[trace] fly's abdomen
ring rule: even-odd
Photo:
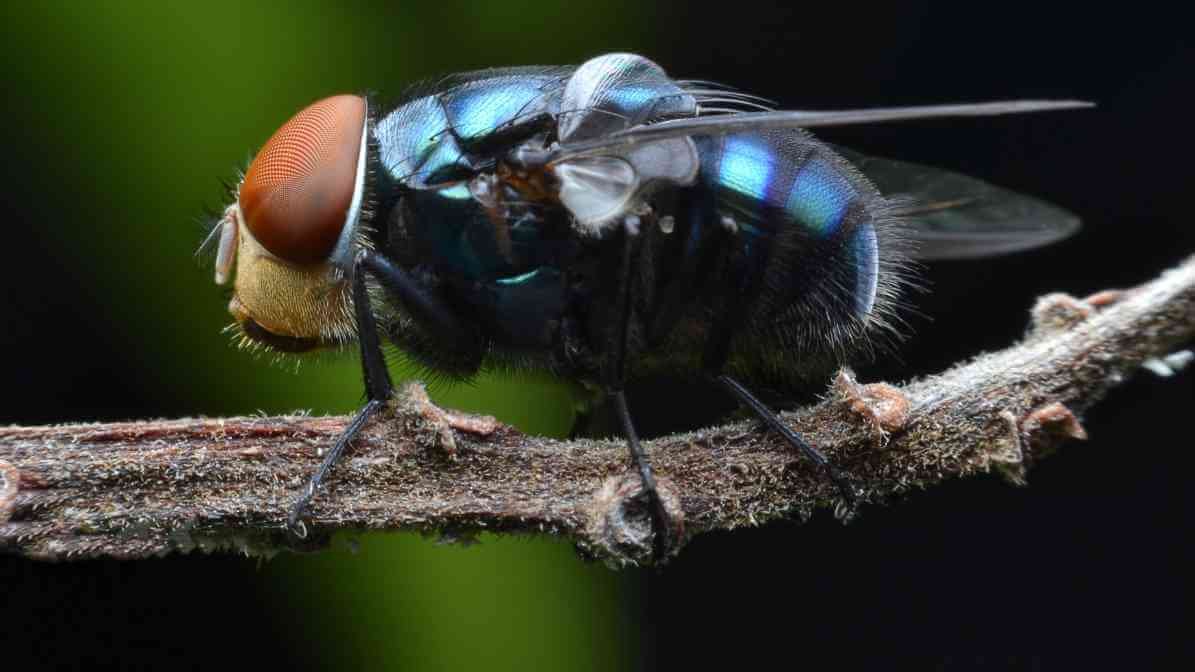
[[[738,134],[697,140],[702,163],[698,185],[712,194],[701,226],[715,228],[730,241],[721,281],[737,305],[745,328],[811,355],[827,349],[840,350],[867,328],[885,308],[882,301],[893,292],[881,283],[884,242],[891,230],[886,203],[873,186],[830,149],[804,133],[787,131]]]

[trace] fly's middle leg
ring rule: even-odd
[[[639,474],[652,519],[654,552],[657,559],[665,559],[674,545],[674,537],[680,534],[680,521],[673,521],[660,496],[651,462],[640,441],[628,408],[624,391],[625,370],[632,304],[631,300],[634,270],[640,241],[640,230],[638,218],[630,215],[622,226],[623,244],[618,279],[615,318],[610,332],[612,340],[607,348],[603,377],[608,396],[627,442],[630,456]]]

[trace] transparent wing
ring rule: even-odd
[[[745,112],[677,119],[634,127],[599,138],[563,143],[541,157],[525,157],[543,163],[555,162],[580,156],[598,154],[633,145],[673,138],[722,135],[786,128],[810,128],[826,126],[863,124],[948,117],[986,116],[1091,107],[1089,102],[1065,100],[1022,100],[967,104],[956,104],[832,111],[781,111]]]
[[[885,196],[910,204],[899,213],[910,219],[914,237],[919,244],[918,258],[929,260],[968,258],[999,255],[1046,245],[1074,233],[1080,224],[1077,217],[1048,203],[985,183],[977,179],[926,166],[864,156],[852,151],[836,148],[870,178]],[[637,126],[597,138],[565,142],[546,150],[524,149],[517,158],[526,165],[562,165],[588,157],[625,155],[634,148],[675,139],[773,130],[950,117],[986,116],[1093,107],[1091,102],[1068,100],[1022,100],[967,104],[956,104],[830,111],[781,111],[743,112],[677,119]]]
[[[1080,227],[1079,217],[1058,207],[1035,198],[995,186],[978,179],[936,168],[912,163],[867,156],[846,148],[834,147],[874,183],[881,193],[899,203],[897,214],[907,219],[917,258],[925,260],[960,259],[1000,255],[1048,245],[1074,234]]]

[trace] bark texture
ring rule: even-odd
[[[560,441],[528,436],[491,419],[435,408],[419,386],[408,386],[350,449],[310,509],[307,538],[299,541],[285,533],[286,511],[347,418],[299,416],[164,420],[122,423],[0,428],[0,551],[48,561],[98,557],[137,558],[198,549],[268,554],[287,548],[319,548],[338,530],[401,529],[467,536],[481,530],[568,534],[583,552],[616,565],[651,562],[651,528],[622,441]],[[859,384],[847,370],[840,373],[823,402],[783,417],[850,474],[863,493],[863,508],[948,479],[995,471],[1019,484],[1027,468],[1064,440],[1086,437],[1078,417],[1143,364],[1165,373],[1167,354],[1195,338],[1195,257],[1133,290],[1103,292],[1082,301],[1059,293],[1040,298],[1031,313],[1031,326],[1023,342],[905,385]],[[666,504],[683,524],[681,542],[706,531],[758,525],[779,517],[807,516],[821,506],[847,513],[832,482],[777,438],[750,423],[733,423],[702,431],[665,437],[647,443]]]

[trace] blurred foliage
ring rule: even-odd
[[[22,146],[11,149],[10,160],[24,162],[30,181],[64,198],[44,204],[48,220],[58,224],[39,230],[40,242],[74,276],[84,300],[100,304],[165,408],[210,415],[311,409],[315,413],[346,413],[360,404],[362,393],[356,356],[326,357],[295,370],[233,350],[219,330],[227,323],[226,296],[212,284],[210,265],[192,261],[203,232],[198,216],[225,201],[219,178],[230,180],[277,127],[305,104],[334,92],[374,90],[384,99],[397,96],[408,82],[448,72],[499,65],[577,62],[602,51],[645,48],[649,43],[643,6],[628,0],[583,8],[558,0],[513,0],[501,3],[407,3],[221,2],[3,3],[0,46],[8,81],[9,112]],[[327,662],[348,665],[417,663],[423,669],[546,667],[575,669],[624,667],[636,643],[626,580],[577,560],[566,543],[488,538],[477,548],[444,547],[415,537],[370,536],[361,540],[362,552],[279,557],[262,567],[263,590],[305,638],[324,648],[313,654]],[[507,381],[484,376],[475,383],[432,387],[437,402],[495,415],[532,433],[561,434],[571,423],[570,388],[550,380]]]

